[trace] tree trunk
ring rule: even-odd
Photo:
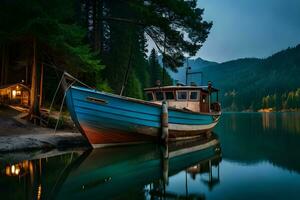
[[[104,26],[103,21],[104,13],[103,15],[104,4],[104,0],[99,0],[99,9],[98,14],[99,12],[98,16],[99,36],[99,52],[101,56],[103,54],[104,40],[105,40],[104,35]]]
[[[99,29],[99,0],[93,0],[93,39],[94,39],[93,43],[94,51],[98,51],[99,49],[99,34],[100,36]]]
[[[90,26],[92,26],[91,22],[92,20],[91,15],[92,17],[92,11],[91,7],[92,8],[90,0],[86,0],[85,5],[85,17],[87,28],[87,32],[88,32],[87,36],[90,43],[92,43],[93,39],[92,41],[91,31],[90,31],[92,27]]]
[[[9,47],[7,46],[5,46],[4,51],[4,84],[8,84],[9,68],[8,70],[9,60]]]
[[[44,65],[42,62],[41,66],[40,75],[40,91],[39,104],[39,108],[41,108],[43,99],[43,86],[44,72]]]
[[[28,64],[26,64],[25,75],[25,84],[28,85],[28,73],[29,69],[27,68],[29,68]]]
[[[4,78],[5,68],[5,46],[3,43],[1,50],[2,48],[1,59],[1,85],[4,85],[4,81],[5,77]]]
[[[36,40],[34,37],[33,42],[33,51],[32,70],[31,83],[30,100],[30,119],[34,121],[35,125],[37,122],[37,116],[39,116],[40,111],[38,98],[37,95],[37,73],[36,56]]]
[[[2,65],[1,74],[1,85],[3,85],[7,84],[8,78],[8,49],[6,45],[4,44],[3,43],[2,50],[2,58],[1,67]]]

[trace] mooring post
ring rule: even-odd
[[[168,185],[169,181],[168,176],[169,178],[169,156],[168,145],[164,145],[162,146],[161,147],[161,152],[162,154],[161,159],[162,169],[162,173],[163,181],[165,185]]]
[[[162,104],[161,122],[161,129],[162,133],[161,134],[161,138],[164,143],[168,143],[169,132],[168,129],[168,106],[166,101],[163,101]]]
[[[163,161],[163,180],[164,184],[168,185],[169,183],[169,177],[168,179],[169,175],[169,160],[168,158],[164,158]]]

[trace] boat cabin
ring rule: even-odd
[[[218,101],[218,94],[219,90],[215,88],[211,87],[211,85],[207,86],[186,86],[181,85],[177,86],[169,86],[159,87],[147,88],[143,90],[146,92],[147,100],[155,103],[160,104],[164,101],[167,101],[169,107],[175,107],[173,108],[183,109],[196,112],[208,113],[213,112],[220,112],[220,105]]]

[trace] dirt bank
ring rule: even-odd
[[[53,129],[43,128],[33,125],[23,120],[18,117],[21,113],[12,109],[8,107],[0,107],[0,152],[20,151],[36,149],[64,148],[65,147],[75,147],[88,146],[88,143],[80,133],[74,130],[61,130],[55,133]]]

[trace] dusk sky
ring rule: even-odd
[[[257,57],[262,58],[267,57],[280,50],[295,46],[300,43],[300,0],[213,0],[198,0],[198,6],[205,9],[204,18],[209,21],[213,21],[214,25],[204,45],[197,55],[204,59],[212,61],[222,62],[234,59],[246,57]]]

